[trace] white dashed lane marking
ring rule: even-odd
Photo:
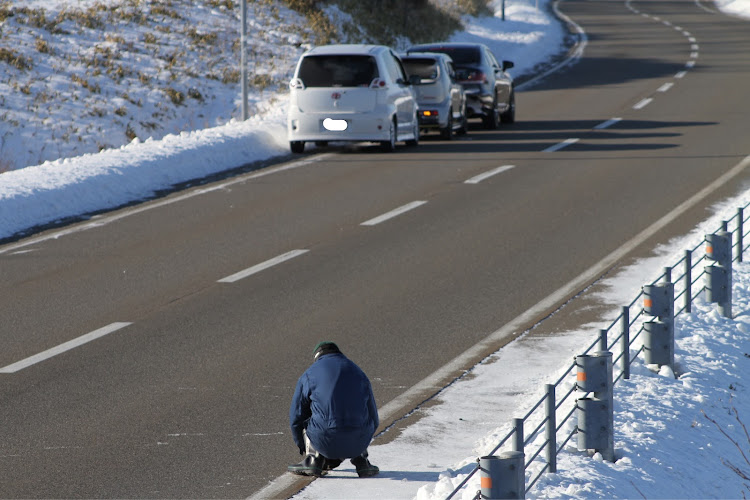
[[[639,110],[644,108],[650,104],[653,100],[653,98],[645,98],[632,107],[634,108],[633,109]]]
[[[569,138],[564,141],[553,146],[547,148],[542,151],[544,152],[555,152],[573,144],[574,144],[580,140],[579,138]]]
[[[514,165],[504,165],[506,166],[501,166],[489,171],[471,178],[465,181],[466,184],[477,184],[488,178],[492,177],[496,175],[511,169],[515,167]]]
[[[12,364],[0,369],[0,373],[11,374],[38,363],[97,339],[133,324],[129,322],[116,322],[69,341],[25,359]]]
[[[594,127],[595,130],[601,130],[606,129],[618,123],[623,119],[618,117],[617,117],[608,120],[599,124]]]
[[[297,249],[278,256],[244,270],[231,275],[219,280],[220,283],[233,283],[240,280],[264,270],[308,252],[310,250],[304,249]]]
[[[427,203],[426,201],[414,201],[384,214],[364,222],[360,225],[367,226],[373,226],[395,217],[418,207]]]

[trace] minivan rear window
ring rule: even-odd
[[[423,80],[434,80],[438,78],[439,72],[437,63],[434,59],[428,58],[410,58],[401,60],[406,71],[409,76],[418,76]]]
[[[374,79],[379,77],[376,60],[371,56],[361,55],[311,55],[303,58],[300,67],[298,76],[306,87],[350,87],[369,86]]]

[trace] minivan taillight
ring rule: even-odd
[[[370,88],[385,88],[386,86],[386,81],[382,79],[378,78],[374,78],[376,79],[373,79],[370,85]]]
[[[290,89],[293,89],[304,90],[305,86],[303,82],[300,78],[295,78],[290,81],[289,85]]]

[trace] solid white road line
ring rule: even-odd
[[[616,124],[622,120],[622,118],[617,117],[608,120],[602,123],[601,123],[594,127],[595,130],[601,130],[606,129]]]
[[[366,226],[373,226],[380,223],[395,217],[406,212],[414,209],[418,207],[427,203],[427,201],[414,201],[391,211],[382,215],[361,223],[361,225]]]
[[[310,250],[304,249],[297,249],[278,256],[234,274],[231,275],[219,280],[220,283],[233,283],[256,273],[308,252]]]
[[[514,168],[514,165],[504,165],[506,166],[501,166],[489,171],[471,178],[465,181],[464,183],[469,184],[477,184],[481,182],[486,179],[498,174]]]
[[[138,205],[133,208],[119,211],[110,215],[92,218],[90,222],[77,224],[66,228],[51,232],[0,248],[0,254],[14,251],[18,249],[53,239],[106,225],[124,218],[150,210],[173,204],[188,199],[205,194],[226,189],[234,185],[277,173],[311,165],[317,163],[334,155],[334,153],[327,153],[311,157],[248,173],[224,182],[193,190],[161,200]]]
[[[0,373],[10,374],[18,371],[87,343],[114,332],[132,324],[129,322],[116,322],[72,340],[64,343],[18,362],[12,364],[0,369]]]
[[[632,107],[634,108],[633,109],[639,110],[644,108],[648,105],[653,101],[653,98],[645,98]]]
[[[569,138],[571,139],[566,139],[566,140],[553,146],[547,148],[542,151],[544,152],[554,152],[564,148],[570,145],[574,144],[580,140],[579,138]]]
[[[699,0],[694,0],[694,3],[700,8],[710,13],[716,14],[720,12],[703,5],[703,3]]]

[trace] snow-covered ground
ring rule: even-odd
[[[191,99],[200,101],[189,80],[230,66],[211,67],[211,60],[194,67],[195,76],[173,77],[173,67],[189,60],[191,39],[227,44],[229,40],[217,34],[237,20],[223,2],[217,0],[213,9],[197,13],[181,2],[181,37],[153,26],[133,34],[122,16],[130,15],[126,8],[112,19],[112,39],[94,43],[85,38],[92,34],[64,16],[60,24],[70,39],[49,44],[45,34],[22,30],[15,20],[0,19],[0,34],[19,29],[39,54],[51,49],[61,61],[26,55],[22,62],[47,71],[42,79],[25,80],[7,75],[7,63],[0,62],[0,158],[22,158],[0,166],[10,170],[0,174],[0,240],[37,226],[143,199],[178,183],[288,153],[285,128],[285,92],[271,93],[271,83],[250,96],[255,116],[242,123],[226,112],[237,108],[237,86],[217,84],[210,92],[200,92],[201,98],[218,106],[202,106],[201,116],[191,113]],[[633,497],[736,498],[747,496],[749,480],[743,480],[737,472],[750,476],[750,465],[739,452],[750,447],[742,422],[750,420],[750,401],[744,397],[750,323],[750,273],[743,264],[735,269],[735,319],[723,319],[698,297],[692,314],[678,316],[676,353],[680,378],[653,373],[637,361],[631,379],[616,385],[616,463],[610,463],[578,452],[570,444],[559,458],[557,474],[545,474],[528,496],[575,498]],[[296,498],[443,498],[472,466],[476,457],[485,454],[507,432],[511,418],[525,414],[524,405],[537,400],[542,385],[558,379],[551,367],[565,368],[601,324],[532,345],[540,365],[531,368],[525,360],[531,339],[516,341],[474,369],[474,377],[457,382],[439,394],[439,405],[423,410],[424,416],[390,443],[371,446],[371,458],[384,471],[378,478],[358,480],[347,463],[331,477],[313,483]],[[516,61],[515,76],[520,76],[559,55],[566,33],[548,13],[545,1],[519,0],[508,3],[505,24],[496,18],[467,19],[466,33],[455,34],[454,40],[482,40],[501,58]],[[609,280],[612,292],[602,299],[614,306],[630,302],[639,289],[719,225],[719,221],[750,200],[750,193],[717,208],[717,214],[684,238],[656,251],[656,256]],[[269,20],[249,36],[262,36],[267,50],[254,64],[272,81],[286,78],[305,43],[302,19],[287,10],[270,8],[253,18]],[[138,139],[96,154],[87,148],[95,133],[103,146],[130,124]],[[30,0],[28,6],[59,13],[72,4],[95,9],[95,1]],[[57,79],[54,64],[80,65],[76,86]],[[717,0],[717,6],[750,18],[750,0]],[[76,93],[98,91],[105,116],[94,105],[76,106]],[[173,134],[149,137],[147,124],[156,119],[173,124]],[[148,40],[166,35],[173,52],[149,49]],[[130,58],[140,70],[132,74],[119,72],[117,58]],[[476,476],[459,498],[472,498],[478,489]],[[64,141],[87,143],[84,149],[62,151]],[[181,104],[171,100],[169,88],[183,92]],[[37,135],[21,138],[24,127],[33,127]],[[275,46],[293,47],[297,50],[278,51]],[[65,159],[71,151],[82,155]],[[122,88],[110,83],[120,78]],[[254,2],[263,10],[267,2]],[[36,162],[43,164],[15,169]]]
[[[135,140],[160,139],[167,135],[221,126],[240,116],[239,67],[239,2],[232,0],[141,2],[134,0],[31,0],[16,2],[0,1],[0,172],[117,147]],[[314,37],[302,16],[273,2],[249,2],[248,25],[249,108],[252,115],[279,106],[274,96],[286,88],[292,66]]]

